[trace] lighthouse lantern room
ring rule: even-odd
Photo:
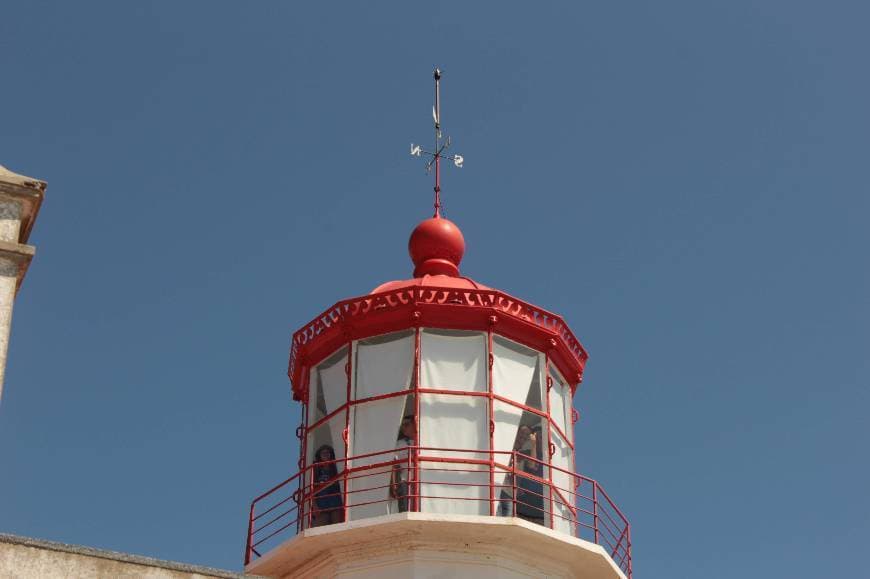
[[[481,561],[497,571],[494,577],[548,573],[558,577],[632,577],[630,525],[596,480],[575,473],[574,425],[579,416],[572,403],[587,360],[586,351],[561,317],[460,274],[466,240],[457,226],[441,215],[440,166],[442,159],[461,167],[464,158],[447,154],[440,127],[440,71],[435,70],[435,149],[430,153],[412,145],[414,156],[428,155],[435,170],[435,214],[415,227],[407,244],[414,267],[412,279],[383,283],[369,294],[337,303],[293,334],[289,368],[293,397],[302,407],[298,472],[252,501],[245,553],[246,572],[279,576],[419,576],[479,574]],[[352,561],[341,557],[353,545]]]

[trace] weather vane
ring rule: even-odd
[[[435,133],[435,143],[434,152],[426,151],[419,145],[411,144],[411,155],[418,157],[425,155],[432,158],[426,164],[427,174],[431,171],[433,164],[435,169],[434,201],[435,217],[439,217],[441,212],[440,185],[440,159],[451,160],[456,167],[461,168],[464,162],[463,156],[457,154],[451,155],[444,154],[446,150],[451,146],[451,140],[448,136],[442,145],[442,138],[440,116],[440,86],[441,72],[437,67],[433,74],[435,85],[435,103],[433,107],[433,113]]]

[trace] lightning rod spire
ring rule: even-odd
[[[433,71],[434,86],[435,92],[433,110],[434,129],[435,135],[434,152],[424,151],[420,145],[411,144],[411,155],[418,157],[425,155],[432,158],[426,164],[427,173],[431,171],[433,164],[435,169],[434,200],[434,217],[440,217],[442,208],[441,199],[441,182],[440,163],[441,159],[450,159],[456,167],[461,168],[464,162],[464,158],[457,154],[450,156],[445,154],[446,149],[451,145],[451,140],[448,136],[442,145],[440,94],[440,82],[442,74],[441,70],[437,68]]]

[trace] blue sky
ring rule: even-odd
[[[868,442],[870,397],[867,155],[870,141],[868,5],[858,2],[454,3],[326,3],[108,2],[7,2],[0,20],[0,164],[50,183],[31,241],[39,250],[17,301],[0,423],[0,531],[228,568],[240,568],[249,500],[294,470],[299,409],[290,399],[286,370],[290,334],[332,303],[410,274],[406,236],[431,210],[431,183],[407,146],[431,138],[431,70],[437,64],[444,72],[443,122],[466,166],[445,172],[445,213],[463,229],[468,244],[463,273],[563,315],[591,353],[585,381],[574,402],[584,415],[576,430],[579,470],[599,480],[632,521],[637,577],[817,577],[855,574],[870,533]]]

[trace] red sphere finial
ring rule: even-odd
[[[453,222],[439,216],[422,221],[415,229],[410,236],[408,247],[411,258],[415,266],[414,277],[422,277],[426,275],[445,275],[459,277],[459,266],[465,250],[465,242],[461,231]]]

